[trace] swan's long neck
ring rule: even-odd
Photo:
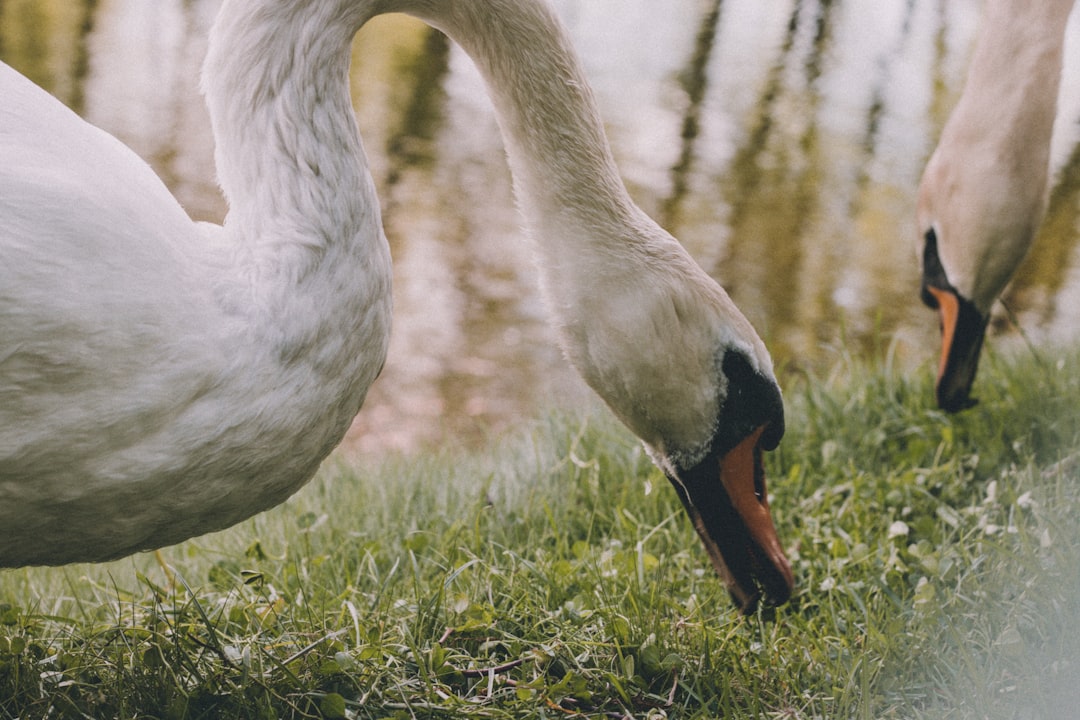
[[[282,232],[296,234],[299,244],[315,248],[328,237],[348,233],[339,223],[350,222],[350,188],[370,191],[347,89],[348,50],[354,34],[372,15],[399,11],[411,14],[442,30],[463,47],[484,74],[502,126],[515,183],[528,222],[533,228],[599,226],[612,230],[642,221],[642,214],[630,200],[616,170],[591,93],[565,34],[546,3],[524,0],[346,0],[276,2],[226,2],[214,30],[221,42],[212,42],[204,83],[218,142],[217,159],[219,179],[230,205],[229,223],[239,226],[250,243],[282,242]],[[543,233],[544,247],[561,256],[555,246],[569,231]],[[580,238],[568,239],[580,250]]]
[[[1066,25],[1074,0],[987,0],[980,32],[970,63],[963,94],[943,131],[939,144],[927,167],[920,190],[919,211],[920,236],[933,226],[938,236],[941,260],[951,283],[983,313],[989,309],[1027,251],[1045,209],[1050,145],[1056,114]]]
[[[343,240],[347,242],[370,222],[369,214],[376,206],[354,118],[348,88],[349,47],[356,28],[333,3],[276,3],[259,0],[226,1],[213,28],[202,83],[215,133],[218,178],[230,206],[226,222],[236,241],[254,254],[259,273],[303,272],[311,262]]]
[[[539,257],[542,282],[556,304],[574,292],[567,266],[578,266],[589,257],[627,256],[653,242],[668,242],[668,237],[631,201],[615,166],[594,99],[566,33],[547,3],[530,0],[404,0],[390,3],[444,31],[467,52],[484,77],[499,120],[519,202]]]
[[[347,88],[348,52],[354,33],[372,16],[386,12],[407,12],[442,30],[464,48],[485,76],[502,128],[516,190],[540,258],[542,282],[550,297],[565,300],[583,285],[560,268],[570,260],[577,269],[584,254],[627,253],[634,244],[667,243],[669,239],[630,200],[615,167],[591,93],[559,21],[546,3],[533,0],[297,0],[290,2],[227,0],[216,23],[204,74],[204,87],[218,143],[216,156],[219,180],[231,207],[226,223],[258,275],[293,277],[310,271],[330,249],[346,245],[378,208],[357,133]]]
[[[1074,0],[1045,0],[1038,2],[1023,0],[987,0],[978,43],[974,50],[964,91],[965,122],[981,127],[986,124],[1049,136],[1053,123],[1061,71],[1065,29]],[[1011,145],[1019,151],[1033,145],[1019,137]]]
[[[580,225],[596,224],[615,229],[637,219],[638,211],[628,197],[613,160],[593,97],[565,32],[547,4],[530,0],[430,0],[400,3],[404,8],[447,33],[468,53],[485,78],[499,117],[515,183],[528,221],[534,226],[548,226],[552,218],[570,213]]]
[[[203,74],[203,88],[215,135],[218,179],[230,207],[224,223],[225,241],[217,251],[229,269],[218,286],[218,300],[229,311],[245,319],[249,339],[236,347],[252,371],[279,378],[279,402],[287,407],[268,407],[264,414],[304,419],[303,435],[328,453],[346,430],[385,359],[390,319],[390,263],[377,200],[353,114],[348,81],[351,41],[370,3],[225,0],[213,28]]]

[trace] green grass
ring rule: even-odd
[[[484,453],[445,453],[391,460],[369,470],[329,465],[313,484],[285,505],[232,529],[163,551],[178,575],[171,581],[150,554],[107,565],[0,572],[0,718],[612,717],[657,718],[1064,718],[1080,704],[1080,355],[1072,350],[1041,359],[985,357],[978,386],[981,405],[954,417],[932,409],[930,379],[844,360],[831,375],[788,382],[788,436],[769,458],[771,504],[800,587],[791,604],[743,619],[733,611],[671,489],[625,432],[600,411],[580,418],[554,417]]]

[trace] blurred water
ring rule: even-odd
[[[761,333],[785,373],[829,363],[840,349],[858,354],[890,351],[902,367],[932,366],[936,357],[936,319],[916,301],[914,194],[923,165],[960,90],[980,11],[977,0],[668,0],[556,0],[596,90],[618,162],[635,199],[675,234],[728,291]],[[381,196],[395,261],[395,331],[390,358],[348,440],[348,449],[360,452],[415,448],[429,442],[473,443],[548,404],[574,405],[588,394],[555,349],[518,223],[494,117],[476,72],[460,51],[423,25],[402,16],[386,16],[365,27],[354,45],[353,88],[358,117]],[[217,0],[5,0],[0,3],[0,55],[91,121],[118,136],[151,163],[195,219],[220,220],[225,210],[213,179],[212,140],[196,81]],[[1080,322],[1078,231],[1080,70],[1074,18],[1053,155],[1057,181],[1045,230],[1007,297],[1026,334],[1037,342],[1074,339]],[[1016,328],[999,318],[992,344],[998,347],[1016,338]]]

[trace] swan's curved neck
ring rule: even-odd
[[[348,74],[352,36],[370,14],[373,3],[337,0],[225,0],[213,25],[201,83],[215,134],[217,177],[230,207],[223,226],[227,242],[214,246],[210,253],[225,269],[209,282],[223,308],[244,320],[230,350],[253,376],[276,377],[282,391],[262,401],[287,405],[278,416],[304,418],[303,441],[317,446],[321,457],[339,442],[383,364],[388,344],[391,305],[389,249],[382,231],[379,206],[356,124],[349,91]]]
[[[285,2],[227,0],[218,18],[204,75],[204,87],[218,139],[218,177],[230,203],[230,219],[243,225],[253,237],[268,237],[264,230],[287,213],[306,210],[305,218],[334,217],[335,213],[319,212],[348,202],[350,188],[367,192],[366,168],[352,115],[347,83],[349,48],[354,33],[372,16],[388,12],[406,12],[445,32],[469,54],[486,79],[502,129],[517,192],[530,227],[547,226],[569,215],[587,215],[567,224],[618,227],[641,221],[641,213],[629,199],[613,162],[591,93],[563,29],[546,3],[529,0],[337,0]],[[555,243],[564,233],[543,233],[544,242]],[[335,228],[313,227],[316,235],[332,234]]]
[[[629,198],[619,176],[606,139],[593,96],[565,32],[547,4],[530,0],[408,0],[394,4],[445,32],[467,52],[484,77],[501,126],[518,196],[530,226],[535,230],[551,230],[539,242],[554,243],[563,235],[553,225],[561,219],[572,219],[578,246],[581,227],[595,227],[594,242],[620,235],[627,224],[640,221],[640,212]]]
[[[482,75],[496,111],[513,178],[515,193],[537,257],[540,282],[570,358],[588,380],[588,373],[566,333],[585,335],[590,331],[577,328],[607,287],[634,285],[628,276],[642,273],[637,260],[662,254],[682,256],[682,248],[632,201],[618,173],[591,90],[565,30],[548,3],[540,0],[387,0],[382,4],[413,15],[448,34],[470,57]]]
[[[1065,30],[1074,0],[1047,0],[1036,2],[1025,0],[989,0],[986,4],[980,35],[971,59],[963,97],[963,122],[975,131],[994,136],[993,129],[979,131],[988,124],[998,128],[1014,128],[1019,133],[1036,133],[1040,136],[1049,136],[1054,118],[1061,72]],[[1028,147],[1023,143],[1012,142],[1013,147]]]
[[[593,95],[563,27],[547,3],[530,0],[413,0],[399,3],[402,9],[443,30],[467,52],[483,75],[497,113],[514,180],[516,194],[541,257],[541,274],[585,253],[626,255],[633,245],[663,234],[630,199],[612,157]],[[554,277],[545,277],[545,286],[557,281]],[[619,247],[605,247],[605,243],[616,243]]]
[[[226,222],[232,240],[249,251],[257,273],[302,275],[327,252],[349,244],[378,218],[378,208],[356,126],[348,88],[349,47],[356,29],[363,21],[363,3],[269,2],[262,0],[227,0],[222,6],[212,32],[203,74],[203,88],[215,133],[218,179],[230,207]]]
[[[606,254],[605,242],[617,244],[616,252],[626,255],[633,244],[668,243],[668,238],[630,199],[616,169],[592,96],[563,28],[545,1],[523,0],[226,0],[216,24],[204,73],[204,88],[218,140],[217,160],[219,179],[230,205],[229,221],[263,264],[275,267],[299,261],[338,239],[354,238],[359,213],[378,210],[352,114],[347,82],[349,47],[355,32],[372,16],[388,12],[408,13],[445,32],[469,54],[485,78],[502,129],[517,196],[539,255],[543,284],[552,298],[571,288],[557,273],[558,266],[583,253]],[[593,230],[583,242],[582,228]],[[281,245],[297,249],[282,254]]]

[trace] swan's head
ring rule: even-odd
[[[783,405],[779,389],[770,372],[763,372],[741,348],[729,347],[722,350],[719,358],[717,386],[723,386],[718,402],[717,414],[706,453],[689,455],[678,452],[665,454],[653,451],[658,463],[674,486],[717,571],[735,602],[745,614],[753,612],[762,596],[768,604],[781,604],[789,598],[794,586],[792,570],[780,543],[770,514],[762,452],[777,448],[784,432]]]
[[[920,256],[922,266],[920,296],[924,304],[938,311],[942,342],[935,387],[936,400],[939,407],[948,412],[959,412],[977,403],[971,396],[971,390],[976,374],[980,353],[989,319],[989,308],[981,309],[972,301],[970,291],[962,291],[952,282],[942,259],[936,231],[932,226],[924,235]]]
[[[602,266],[565,268],[560,283],[573,273],[583,275],[563,286],[563,302],[559,311],[566,352],[586,380],[623,422],[642,439],[652,458],[673,484],[716,569],[737,605],[745,612],[752,612],[762,598],[773,606],[787,601],[794,587],[793,575],[771,519],[762,454],[777,447],[784,432],[784,408],[767,350],[750,325],[720,287],[699,268],[672,240],[638,262],[608,259]]]
[[[927,306],[938,311],[942,341],[936,381],[936,403],[947,412],[959,411],[975,405],[971,392],[992,306],[1009,282],[1026,253],[1044,208],[1044,181],[1040,184],[1039,175],[1025,180],[996,168],[972,167],[971,152],[959,152],[957,143],[943,143],[928,162],[919,188],[917,214],[919,228],[917,254],[921,267],[920,297]]]
[[[920,297],[927,306],[938,311],[942,341],[936,383],[937,405],[951,413],[975,405],[971,392],[992,307],[1008,284],[1028,250],[1046,207],[1048,148],[1054,113],[1036,100],[1030,109],[1033,116],[1043,119],[1022,131],[1002,125],[994,114],[967,106],[970,85],[923,172],[918,192],[917,213],[917,256],[921,265]]]

